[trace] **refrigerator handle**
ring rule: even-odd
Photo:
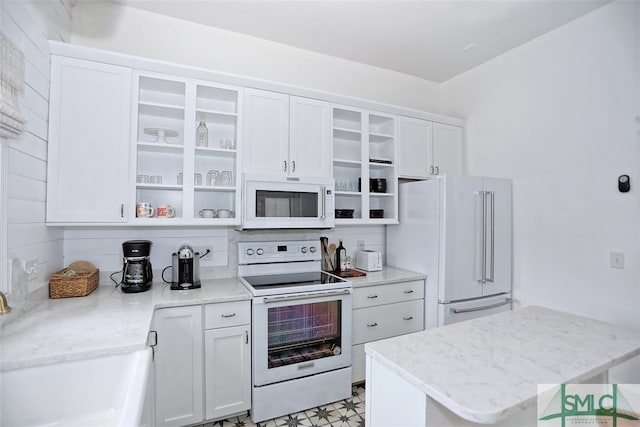
[[[491,231],[490,235],[491,239],[490,248],[490,273],[489,277],[487,281],[492,283],[494,282],[495,264],[495,201],[495,191],[486,192],[490,195],[490,215]]]
[[[482,238],[481,269],[481,277],[477,282],[482,284],[486,283],[486,269],[487,255],[486,250],[487,228],[487,191],[479,191],[478,193],[482,198]]]

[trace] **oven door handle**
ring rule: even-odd
[[[342,289],[344,290],[336,291],[321,292],[306,294],[299,294],[278,296],[268,297],[263,298],[264,303],[273,303],[277,302],[298,300],[318,298],[352,294],[350,289]]]

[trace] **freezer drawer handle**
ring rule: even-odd
[[[465,309],[457,309],[451,308],[450,311],[455,314],[460,314],[465,313],[485,310],[498,307],[512,303],[512,298],[506,298],[505,301],[493,304],[487,306],[477,307]]]

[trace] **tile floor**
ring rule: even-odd
[[[257,424],[253,423],[248,415],[239,416],[211,423],[204,424],[203,427],[314,427],[364,427],[365,399],[365,393],[364,384],[352,386],[352,398],[325,405],[312,409],[274,419],[261,422]]]

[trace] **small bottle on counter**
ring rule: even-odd
[[[339,244],[336,250],[336,270],[342,271],[346,271],[347,267],[346,262],[347,262],[346,249],[344,248],[342,239],[340,239]]]

